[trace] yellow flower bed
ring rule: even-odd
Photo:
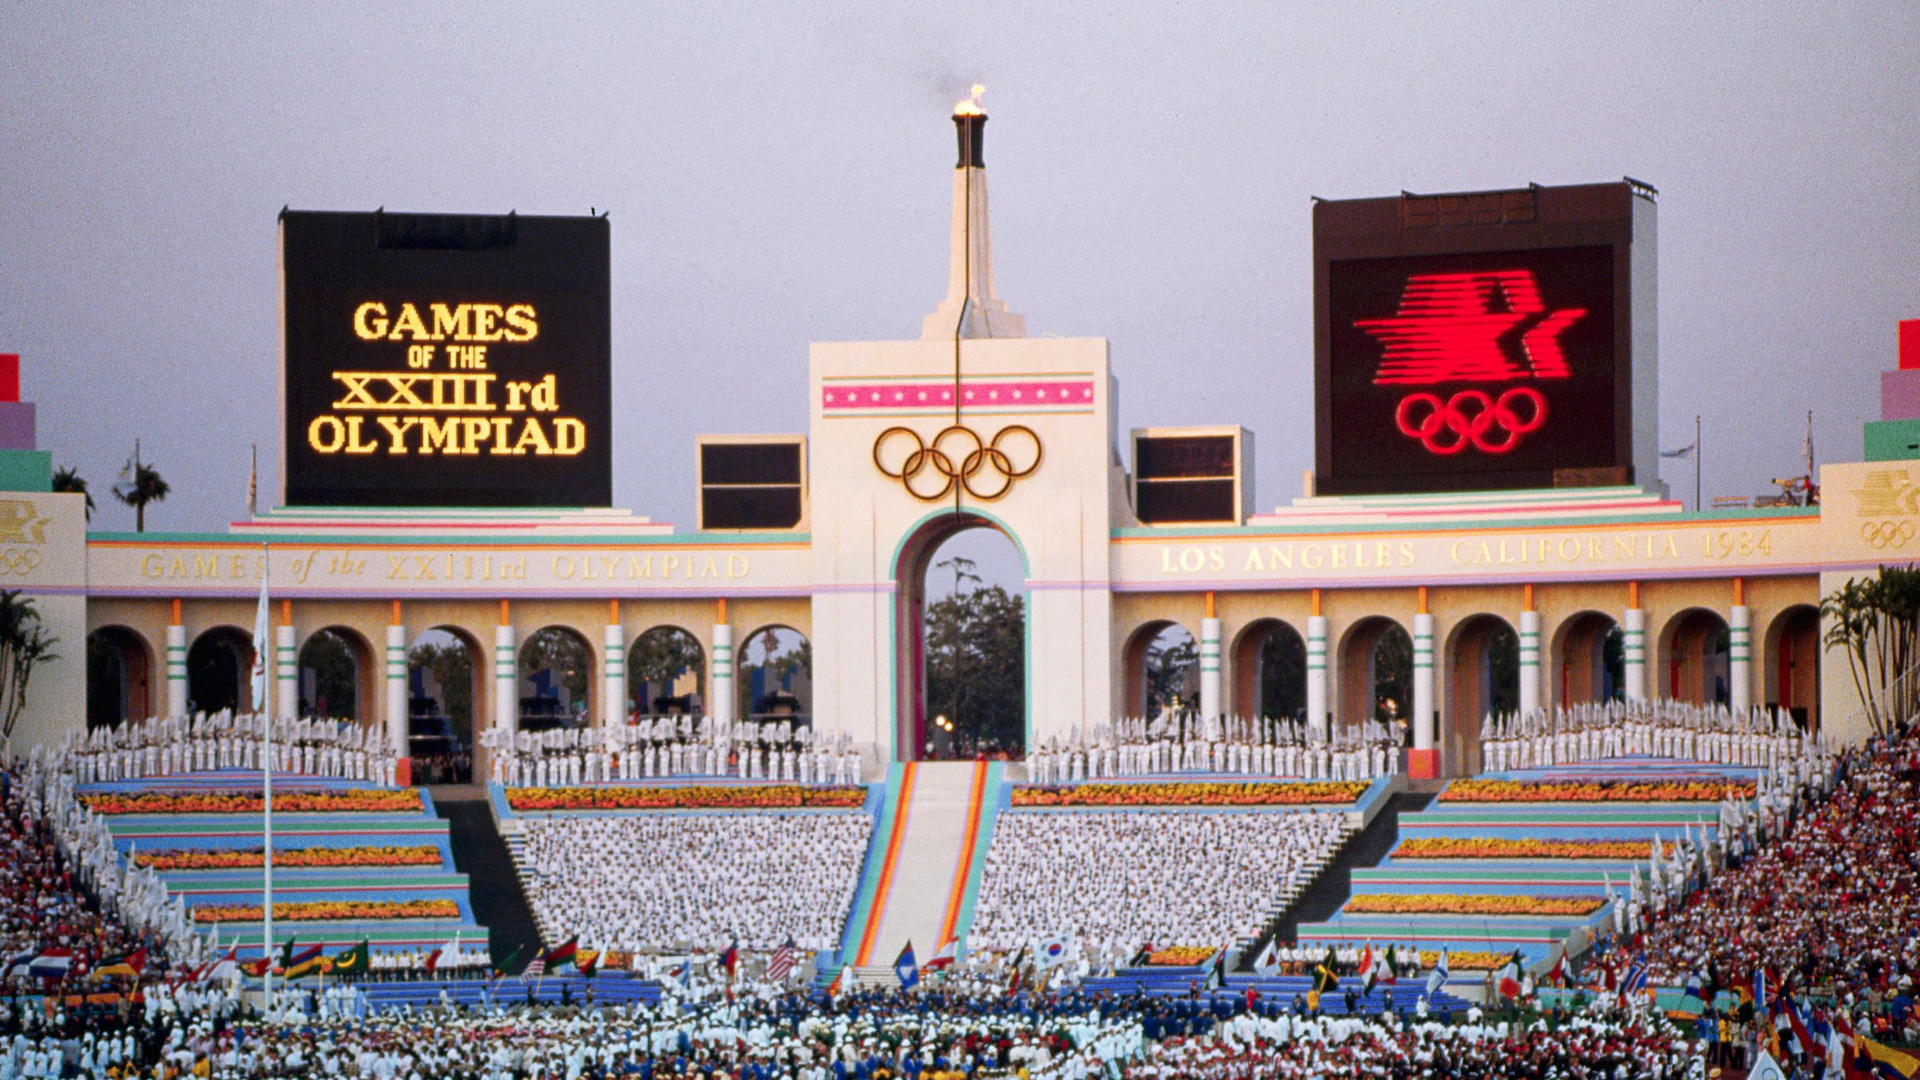
[[[747,785],[634,786],[551,788],[509,788],[505,791],[509,806],[516,811],[573,811],[657,809],[769,809],[798,808],[858,808],[864,804],[866,789],[854,786],[818,787],[778,783]]]
[[[1397,894],[1370,894],[1353,897],[1343,908],[1347,914],[1429,914],[1487,916],[1589,916],[1605,904],[1605,899],[1593,897],[1542,897],[1509,895]]]
[[[1755,790],[1753,782],[1696,779],[1672,781],[1605,780],[1601,781],[1520,781],[1471,779],[1453,781],[1439,797],[1440,802],[1498,803],[1615,802],[1717,802],[1728,796],[1744,799],[1752,799]]]
[[[1651,844],[1638,841],[1571,839],[1419,837],[1403,841],[1392,853],[1394,859],[1433,859],[1636,860],[1648,856]],[[1670,855],[1675,845],[1670,840],[1663,845]]]
[[[438,866],[442,863],[439,847],[431,845],[404,846],[309,847],[274,851],[274,863],[277,868],[330,868]],[[224,850],[199,850],[177,849],[137,852],[134,856],[135,866],[163,871],[223,870],[264,868],[264,848]]]
[[[459,906],[451,899],[395,901],[313,901],[275,902],[273,909],[275,921],[329,921],[419,919],[450,919],[459,917]],[[263,904],[200,905],[192,908],[194,921],[198,923],[219,923],[231,921],[262,921],[264,914]]]
[[[265,802],[259,792],[179,792],[149,791],[135,794],[115,793],[83,795],[80,800],[99,815],[262,814]],[[275,813],[395,812],[419,811],[423,808],[418,792],[412,789],[351,789],[327,792],[289,792],[274,796]]]
[[[1481,951],[1464,951],[1448,953],[1450,971],[1466,970],[1487,971],[1504,967],[1513,954],[1508,953]],[[1422,950],[1419,955],[1422,970],[1429,970],[1438,964],[1440,952]]]
[[[1148,956],[1147,964],[1154,966],[1195,966],[1206,962],[1213,957],[1215,950],[1204,946],[1176,946],[1154,951]]]
[[[1365,781],[1339,782],[1269,783],[1205,782],[1093,783],[1064,787],[1014,787],[1010,805],[1017,807],[1118,807],[1209,806],[1232,807],[1353,804],[1371,785]]]

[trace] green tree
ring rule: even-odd
[[[1856,692],[1876,734],[1913,717],[1920,709],[1920,570],[1910,566],[1881,566],[1875,578],[1850,580],[1822,600],[1822,616],[1829,626],[1822,640],[1827,647],[1841,649],[1847,657]]]
[[[671,695],[673,684],[688,670],[698,672],[703,660],[701,646],[692,635],[676,627],[657,627],[641,634],[633,646],[627,671],[637,689],[643,682],[657,694],[663,691]],[[652,713],[652,702],[640,702],[642,713]]]
[[[462,642],[448,646],[423,641],[409,649],[408,658],[411,667],[422,668],[431,673],[440,688],[440,709],[452,723],[456,732],[471,732],[473,685],[473,662],[470,650]]]
[[[89,491],[87,482],[72,466],[58,468],[53,474],[51,490],[56,493],[78,493],[84,496],[86,518],[89,522],[95,507],[95,502]]]
[[[23,597],[18,590],[0,591],[0,737],[4,738],[4,756],[11,758],[11,739],[26,704],[31,674],[40,662],[57,659],[51,648],[58,642],[44,627],[31,599]]]
[[[170,494],[170,486],[152,466],[136,462],[133,479],[125,485],[116,485],[114,493],[121,502],[134,508],[136,512],[136,531],[144,533],[144,511],[149,504],[161,502]]]
[[[950,718],[957,751],[982,753],[998,750],[1018,755],[1025,745],[1025,598],[1009,593],[998,585],[956,592],[927,605],[925,623],[925,665],[928,709]],[[969,576],[965,567],[956,567],[961,581]]]
[[[521,678],[527,678],[543,670],[552,671],[555,682],[564,689],[566,704],[578,714],[584,714],[593,666],[590,650],[575,634],[557,627],[546,627],[533,634],[521,648],[519,667]]]
[[[1197,644],[1190,634],[1182,633],[1176,642],[1159,636],[1148,646],[1144,663],[1147,693],[1146,710],[1149,716],[1157,716],[1163,708],[1178,703],[1187,712],[1197,706],[1197,685],[1198,657]]]
[[[350,647],[339,635],[329,630],[323,630],[310,637],[301,650],[299,660],[301,669],[314,671],[314,700],[303,703],[307,712],[333,719],[357,720],[358,666]]]

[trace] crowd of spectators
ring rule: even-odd
[[[1839,781],[1823,803],[1802,798],[1785,818],[1779,838],[1731,864],[1680,903],[1652,916],[1644,945],[1653,979],[1674,985],[1751,986],[1755,972],[1770,971],[1776,992],[1781,985],[1869,1013],[1880,1032],[1906,1042],[1920,1042],[1920,1020],[1912,1006],[1914,982],[1920,975],[1920,740],[1909,730],[1842,754]]]
[[[1099,969],[1127,961],[1143,947],[1218,948],[1256,935],[1271,909],[1307,886],[1343,842],[1350,829],[1343,815],[1303,811],[1275,812],[1009,810],[999,816],[990,847],[968,948],[1008,953],[1066,933]]]
[[[742,812],[529,819],[525,826],[525,860],[529,875],[529,896],[537,919],[557,934],[577,935],[582,947],[609,948],[632,953],[693,949],[716,953],[735,943],[743,950],[771,952],[791,940],[798,951],[831,949],[837,943],[852,902],[872,828],[872,817],[860,811]]]

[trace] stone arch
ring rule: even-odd
[[[1304,715],[1306,686],[1306,652],[1304,636],[1283,619],[1269,617],[1252,621],[1238,633],[1229,652],[1233,682],[1233,713],[1249,718],[1268,717],[1280,719],[1294,719]]]
[[[251,671],[254,659],[254,651],[250,635],[236,627],[223,625],[208,629],[195,638],[187,652],[188,711],[212,713],[228,708],[238,712],[251,712],[267,704],[253,702],[251,692]]]
[[[94,629],[87,638],[87,725],[89,730],[101,727],[116,727],[127,719],[143,719],[154,714],[152,694],[153,648],[143,635],[125,626],[109,625]]]
[[[464,783],[474,776],[477,734],[491,714],[485,709],[490,685],[488,651],[471,631],[457,625],[439,624],[417,634],[408,646],[408,748],[417,782]]]
[[[1023,580],[1031,574],[1031,561],[1014,530],[998,516],[972,508],[965,511],[946,509],[931,512],[905,532],[893,555],[895,656],[894,758],[901,761],[921,760],[931,743],[929,723],[926,618],[928,574],[937,553],[947,541],[964,532],[988,528],[1001,534],[1020,557]],[[1025,668],[1031,641],[1032,615],[1029,592],[1022,587],[1020,594],[1024,623],[1021,662]],[[1032,702],[1023,677],[1020,707],[1022,753],[1032,731]]]
[[[1624,635],[1616,620],[1605,612],[1584,609],[1564,619],[1556,629],[1550,643],[1552,694],[1553,702],[1564,706],[1624,698]]]
[[[1798,604],[1782,609],[1768,624],[1763,640],[1764,691],[1762,698],[1766,703],[1789,713],[1803,731],[1817,732],[1820,722],[1821,668],[1822,647],[1819,609],[1812,604]]]
[[[1176,620],[1157,619],[1142,623],[1128,638],[1123,651],[1126,715],[1136,717],[1154,717],[1178,700],[1180,712],[1194,712],[1198,705],[1199,667],[1198,637]]]
[[[1447,775],[1470,776],[1481,769],[1480,730],[1486,715],[1514,713],[1519,699],[1519,639],[1515,627],[1500,616],[1481,612],[1456,622],[1448,633],[1444,651],[1447,667],[1447,720],[1441,732],[1443,769]]]
[[[582,727],[590,725],[595,684],[600,676],[593,644],[575,628],[562,624],[550,624],[532,632],[520,644],[517,662],[520,729],[537,731],[557,727]]]
[[[736,718],[760,722],[787,720],[804,727],[812,723],[812,653],[810,639],[798,629],[783,623],[770,623],[757,628],[743,638],[735,650]]]
[[[1659,669],[1656,695],[1696,704],[1726,704],[1730,699],[1731,678],[1730,657],[1730,632],[1727,622],[1718,612],[1702,607],[1691,607],[1676,613],[1665,624],[1659,638],[1661,665]]]
[[[697,635],[678,625],[661,624],[649,628],[636,636],[629,647],[626,666],[628,701],[622,704],[626,714],[614,719],[622,721],[633,715],[647,716],[668,713],[703,715],[708,711],[706,687],[707,670],[706,651]]]
[[[1407,628],[1390,616],[1372,615],[1353,622],[1342,634],[1338,650],[1339,693],[1334,723],[1342,727],[1358,727],[1370,719],[1387,719],[1387,712],[1402,718],[1412,717],[1412,638]]]
[[[317,630],[307,636],[298,650],[298,694],[300,715],[349,720],[364,723],[372,719],[375,713],[377,668],[373,648],[363,635],[348,627],[333,625]]]

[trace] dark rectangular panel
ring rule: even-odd
[[[1234,473],[1234,440],[1232,436],[1188,436],[1142,437],[1136,442],[1135,475],[1139,480],[1198,477],[1232,477]]]
[[[1137,516],[1145,524],[1197,522],[1233,522],[1235,518],[1235,496],[1236,482],[1232,479],[1215,480],[1139,482],[1136,486]]]
[[[609,224],[605,218],[440,215],[287,211],[281,221],[284,309],[285,500],[294,506],[609,506],[611,501]]]
[[[802,510],[799,487],[707,487],[702,492],[702,522],[705,529],[790,529],[800,522]]]
[[[701,444],[702,464],[702,482],[706,484],[799,484],[801,480],[801,457],[799,443],[708,443]]]

